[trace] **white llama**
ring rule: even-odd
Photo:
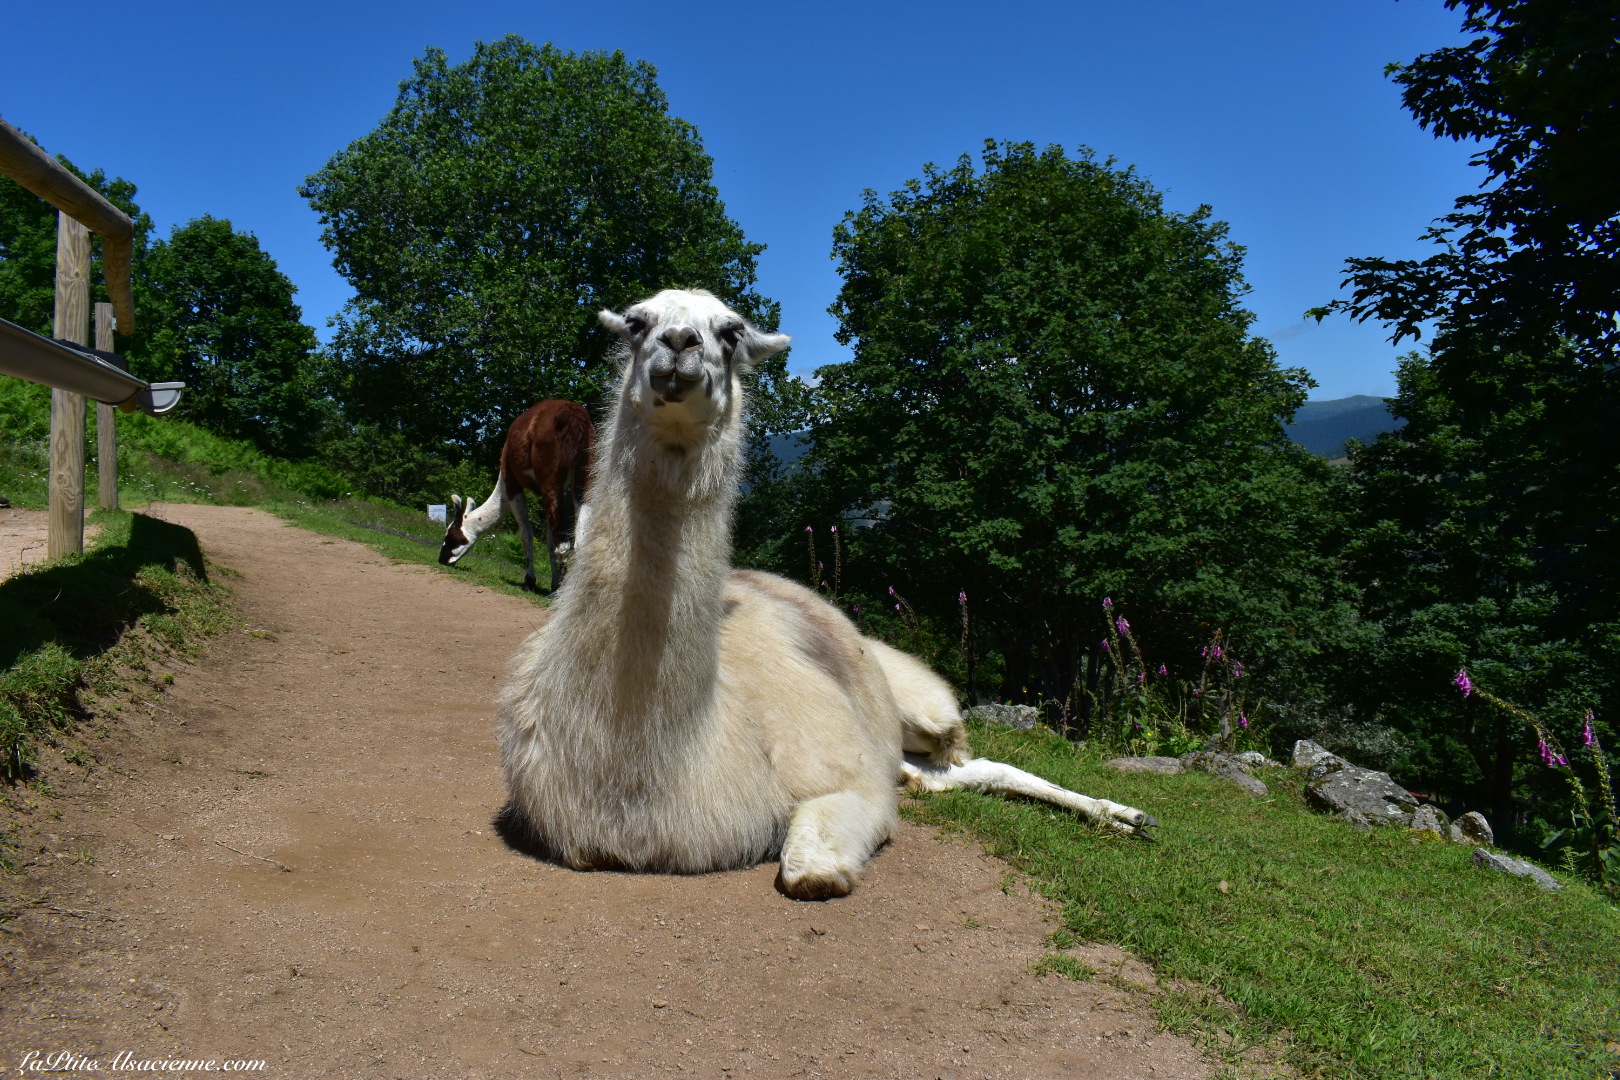
[[[514,818],[548,853],[574,867],[696,872],[746,866],[780,855],[779,888],[792,898],[817,899],[848,894],[871,853],[889,837],[897,819],[896,782],[937,790],[960,787],[1016,792],[1058,803],[1113,828],[1134,832],[1155,823],[1140,810],[1078,795],[1009,766],[970,758],[954,696],[921,662],[866,638],[818,595],[784,579],[730,566],[730,530],[744,447],[740,374],[789,343],[785,335],[761,333],[707,292],[666,291],[619,314],[599,314],[627,345],[621,378],[598,444],[588,526],[547,624],[522,644],[500,699],[500,741]]]

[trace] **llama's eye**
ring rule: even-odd
[[[639,337],[644,335],[648,328],[648,323],[640,318],[632,316],[628,316],[625,320],[627,326],[633,336]]]
[[[717,327],[716,331],[721,340],[729,347],[733,347],[740,341],[745,327],[740,323],[729,323]]]

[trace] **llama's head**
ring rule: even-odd
[[[437,561],[445,565],[453,565],[470,549],[478,534],[469,530],[465,522],[465,515],[471,501],[452,494],[450,511],[445,538]]]
[[[786,335],[761,332],[707,291],[666,290],[619,313],[600,311],[600,322],[620,336],[628,348],[629,360],[622,388],[622,400],[656,442],[670,448],[689,449],[702,443],[715,423],[734,418],[741,395],[739,376],[763,359],[785,348],[791,339]]]

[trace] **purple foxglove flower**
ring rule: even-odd
[[[1242,728],[1247,729],[1249,725],[1246,714],[1240,712],[1239,723]]]
[[[966,605],[967,599],[965,591],[959,591],[958,601],[960,605]]]
[[[808,525],[805,527],[805,531],[808,532],[813,533],[813,526]]]
[[[1473,686],[1465,669],[1460,669],[1452,681],[1454,685],[1458,687],[1462,693],[1465,699],[1470,696],[1473,691]]]
[[[1102,651],[1106,652],[1110,651],[1110,647],[1108,639],[1103,639],[1100,643]]]
[[[1158,669],[1158,674],[1161,676],[1168,676],[1167,666],[1161,664]]]
[[[1111,609],[1113,602],[1111,598],[1105,598],[1102,603],[1103,609]]]
[[[838,530],[838,526],[834,525],[830,527],[830,531],[836,533]]]
[[[1128,621],[1125,617],[1122,616],[1117,619],[1116,623],[1118,630],[1122,633],[1128,633],[1130,629],[1130,625]]]
[[[1593,714],[1591,710],[1587,710],[1585,717],[1585,723],[1583,729],[1583,746],[1589,748],[1593,745],[1594,737],[1592,730],[1592,726]]]
[[[1538,739],[1538,751],[1544,763],[1550,765],[1551,763],[1551,757],[1546,743],[1544,739]]]
[[[888,594],[891,596],[895,596],[895,590],[891,585],[888,589]]]
[[[1241,678],[1243,674],[1243,669],[1241,663],[1237,661],[1233,661],[1233,678]]]
[[[1139,685],[1145,683],[1146,677],[1146,672],[1138,672],[1137,676],[1137,680]]]

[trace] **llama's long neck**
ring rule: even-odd
[[[622,400],[600,438],[590,499],[591,519],[565,589],[559,594],[551,630],[569,635],[580,692],[595,701],[600,711],[633,728],[671,732],[701,724],[712,708],[718,671],[718,635],[724,612],[724,589],[730,570],[730,530],[743,438],[735,408],[699,446],[674,452],[659,445]]]
[[[475,508],[469,508],[465,513],[462,520],[462,529],[470,542],[474,540],[499,522],[504,513],[508,496],[504,468],[498,476],[492,492],[484,502]]]

